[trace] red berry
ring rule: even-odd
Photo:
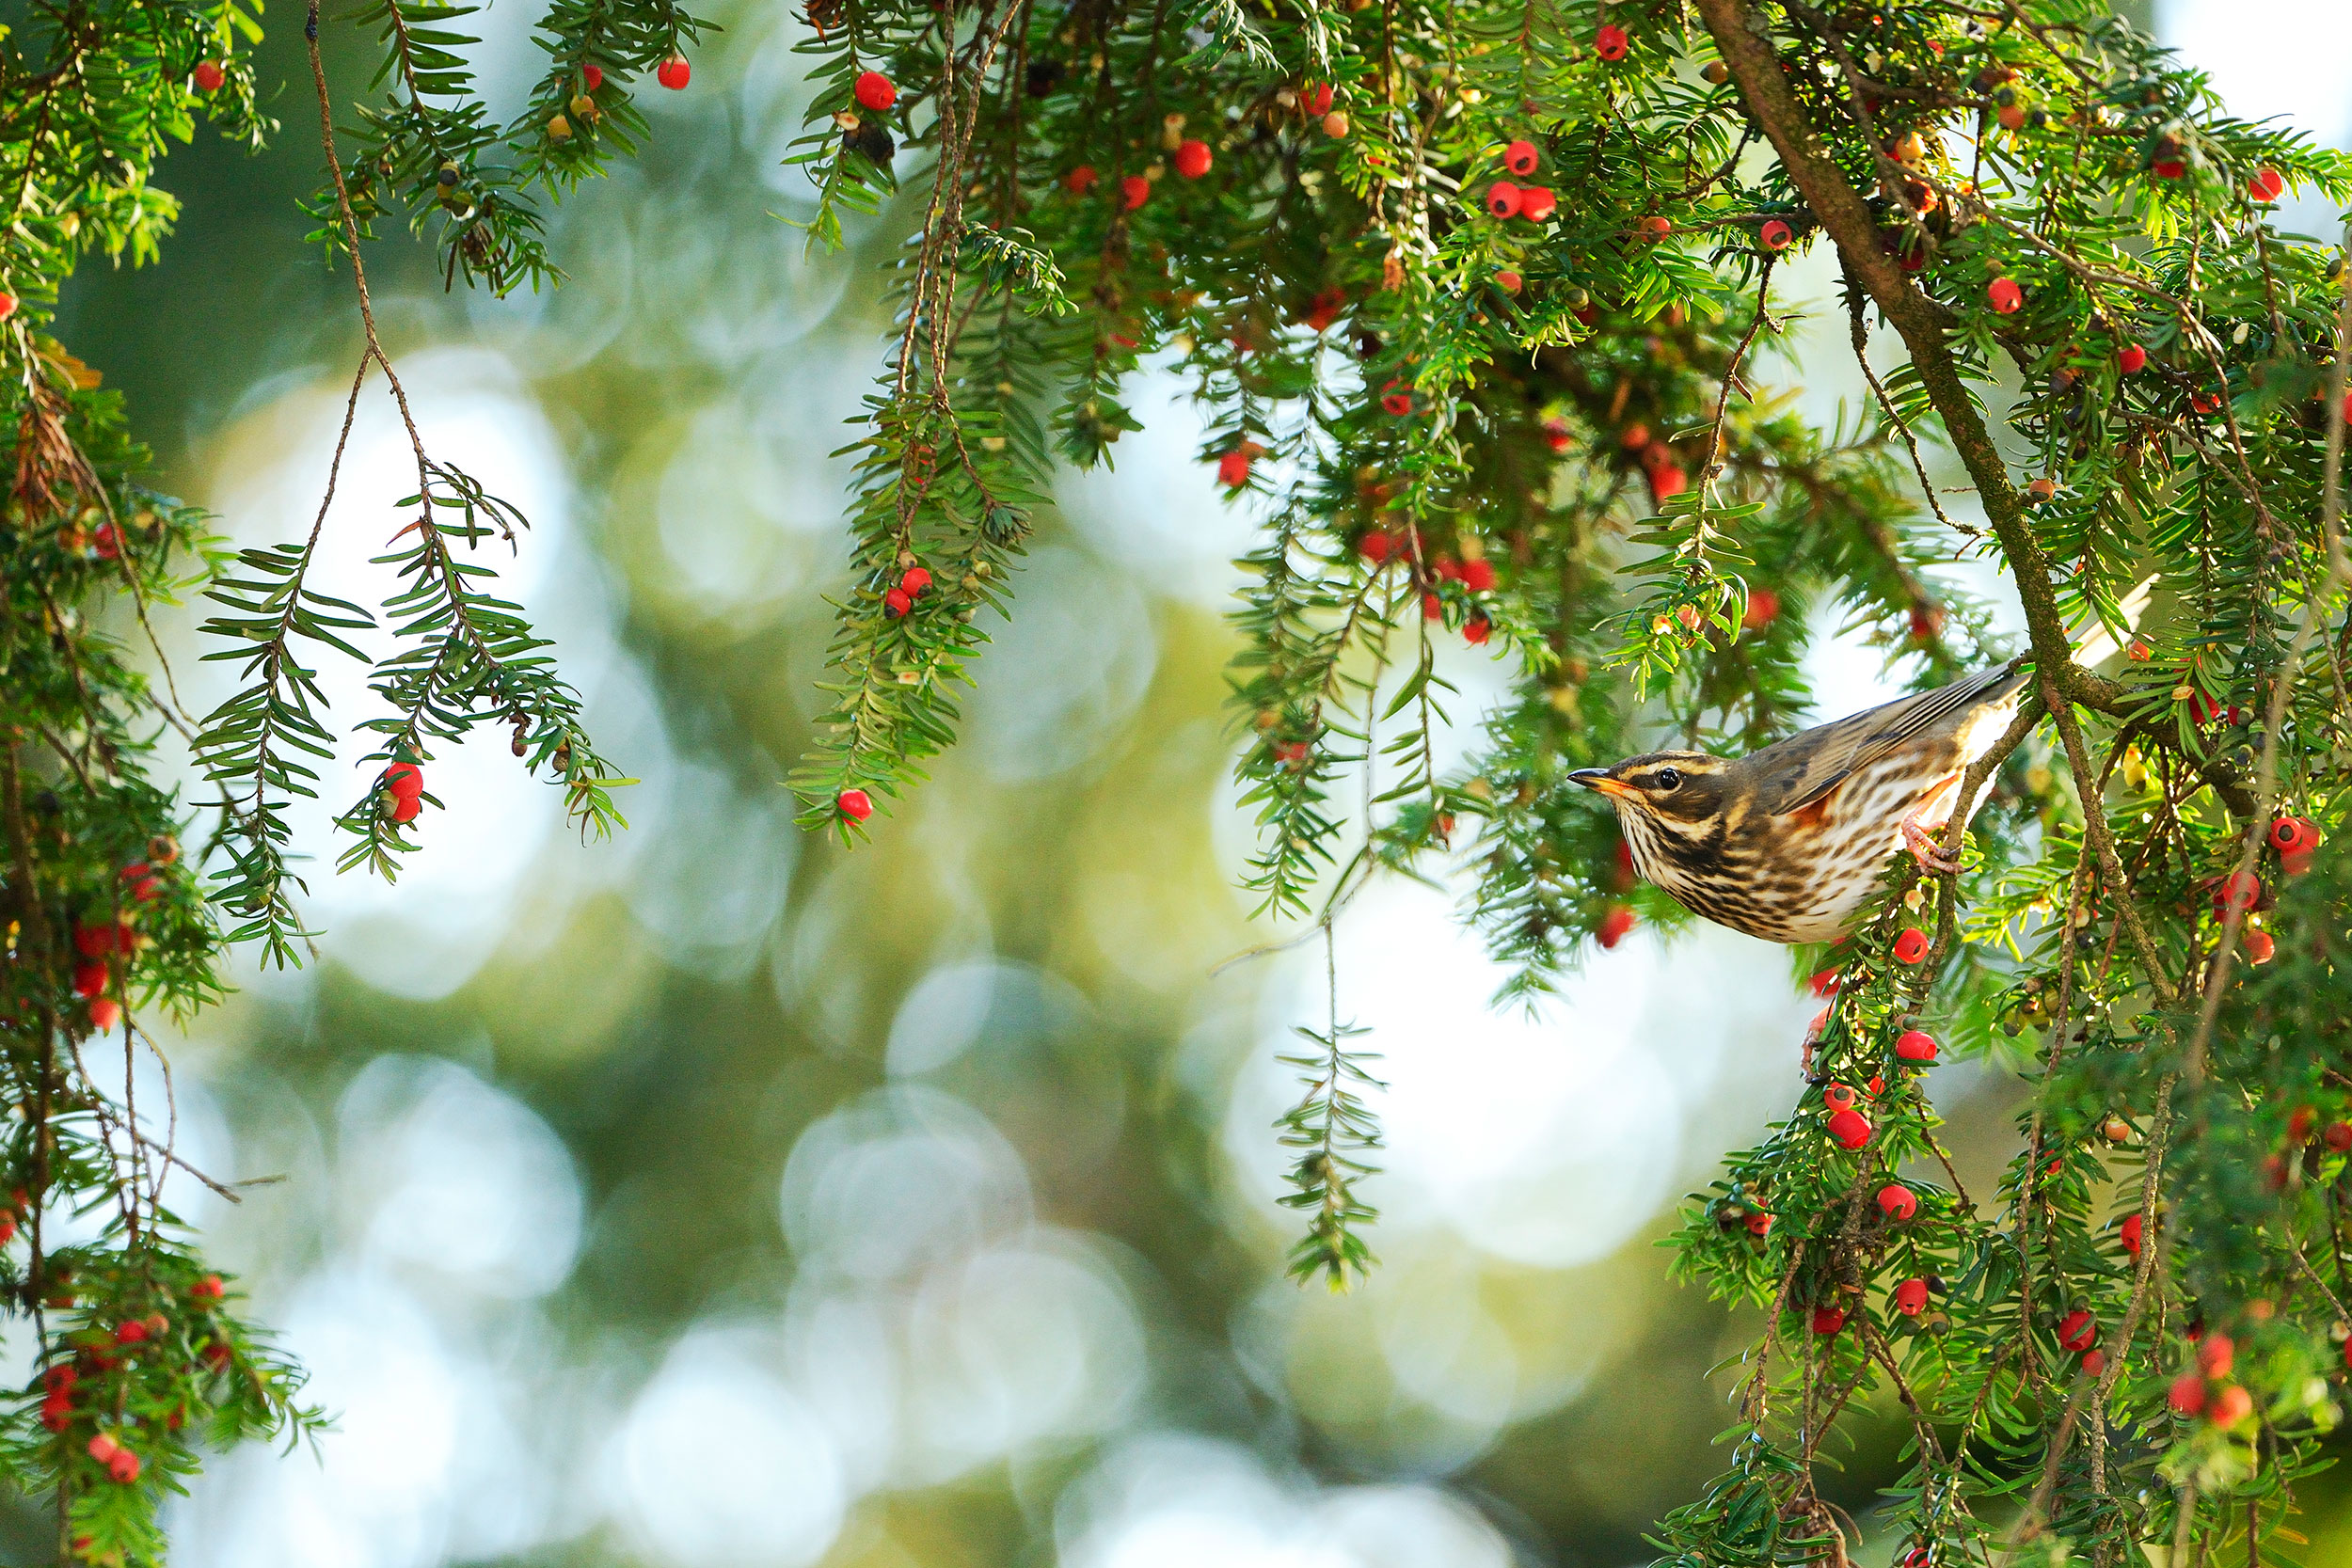
[[[2125,375],[2136,374],[2145,367],[2148,356],[2145,348],[2136,342],[2122,348],[2117,356],[2118,370]]]
[[[1229,488],[1236,489],[1246,484],[1248,479],[1254,455],[1251,450],[1246,445],[1224,452],[1217,460],[1217,469],[1220,482]]]
[[[72,986],[76,995],[86,999],[98,997],[105,990],[109,975],[108,968],[103,961],[94,959],[75,964],[72,974]]]
[[[2173,1411],[2184,1416],[2197,1416],[2205,1409],[2208,1397],[2205,1382],[2201,1374],[2192,1371],[2183,1373],[2173,1381],[2168,1392],[2168,1402]]]
[[[2264,167],[2249,182],[2249,192],[2255,201],[2267,204],[2277,201],[2285,189],[2285,179],[2276,168]]]
[[[898,95],[895,83],[878,71],[866,71],[860,73],[854,81],[853,92],[857,103],[868,111],[882,112],[894,107]]]
[[[691,81],[691,66],[683,54],[675,51],[657,66],[657,80],[661,87],[673,90],[684,90]]]
[[[1848,1108],[1836,1111],[1826,1121],[1827,1131],[1841,1147],[1849,1150],[1857,1150],[1867,1144],[1871,1134],[1870,1123],[1857,1111]]]
[[[1836,994],[1840,984],[1840,974],[1836,968],[1819,971],[1811,976],[1807,987],[1815,997],[1828,997]]]
[[[1849,1109],[1855,1103],[1854,1089],[1842,1083],[1833,1083],[1823,1086],[1822,1096],[1824,1103],[1833,1111]]]
[[[1915,1214],[1917,1207],[1916,1197],[1908,1187],[1899,1183],[1889,1183],[1880,1189],[1876,1196],[1877,1206],[1889,1217],[1899,1222],[1911,1220]]]
[[[1491,632],[1491,621],[1481,615],[1466,623],[1463,628],[1463,635],[1466,641],[1472,645],[1483,645],[1487,641]]]
[[[2097,1338],[2097,1326],[2094,1315],[2088,1310],[2078,1308],[2062,1319],[2058,1326],[2058,1335],[2061,1345],[2071,1351],[2081,1352],[2089,1349]]]
[[[2081,1366],[2086,1374],[2096,1377],[2104,1373],[2106,1364],[2106,1359],[2103,1352],[2092,1348],[2081,1355]]]
[[[1520,189],[1518,215],[1531,222],[1544,222],[1553,214],[1557,208],[1557,198],[1553,192],[1545,187],[1524,187]]]
[[[150,1336],[150,1326],[142,1320],[134,1319],[122,1322],[113,1333],[116,1344],[126,1346],[145,1341]]]
[[[1768,1235],[1774,1222],[1774,1216],[1769,1212],[1756,1212],[1749,1215],[1746,1222],[1747,1228],[1751,1234],[1759,1238]]]
[[[1909,614],[1908,624],[1911,636],[1917,641],[1924,641],[1939,633],[1945,620],[1945,612],[1939,605],[1914,606]]]
[[[93,1028],[102,1033],[112,1029],[121,1017],[119,1004],[111,998],[101,997],[91,1000],[88,1004],[87,1010]]]
[[[118,1483],[127,1484],[136,1480],[140,1472],[141,1463],[136,1454],[126,1449],[119,1449],[107,1463],[108,1475]]]
[[[1742,627],[1752,630],[1765,630],[1778,616],[1780,605],[1776,593],[1769,588],[1756,588],[1749,592],[1746,609],[1742,618]]]
[[[2212,1402],[2208,1418],[2218,1427],[2234,1427],[2253,1414],[2252,1398],[2243,1386],[2232,1385],[2217,1391]]]
[[[901,588],[893,588],[883,594],[883,601],[888,614],[895,618],[905,616],[912,609],[912,596]]]
[[[1596,929],[1596,940],[1603,949],[1613,949],[1636,924],[1637,916],[1630,907],[1621,904],[1612,904],[1605,911]]]
[[[2222,401],[2218,394],[2210,390],[2202,390],[2193,394],[2190,401],[2193,411],[2201,415],[2208,415],[2219,410]]]
[[[1433,592],[1423,594],[1422,602],[1424,619],[1431,621],[1440,620],[1443,613],[1442,600],[1438,594]]]
[[[2252,910],[2261,902],[2264,891],[2260,878],[2251,872],[2236,872],[2222,879],[2213,893],[2213,904],[2217,914],[2233,909],[2242,911]]]
[[[1098,179],[1097,171],[1089,165],[1080,165],[1072,169],[1064,178],[1063,184],[1073,194],[1083,195],[1091,190]]]
[[[2332,1122],[2324,1130],[2323,1139],[2329,1149],[2338,1152],[2352,1150],[2352,1123],[2339,1120]]]
[[[2251,929],[2245,932],[2244,945],[2250,961],[2256,965],[2267,964],[2275,955],[2275,940],[2266,930]]]
[[[1506,181],[1498,181],[1491,185],[1485,198],[1485,205],[1489,214],[1498,218],[1507,219],[1518,214],[1521,207],[1521,194],[1518,185]]]
[[[1330,112],[1334,99],[1334,88],[1328,83],[1309,83],[1301,90],[1298,100],[1301,108],[1309,117],[1322,118]]]
[[[1834,1336],[1842,1329],[1847,1315],[1841,1307],[1824,1306],[1814,1308],[1811,1315],[1810,1325],[1813,1333],[1819,1336]]]
[[[2281,870],[2286,877],[2291,879],[2302,877],[2311,870],[2315,856],[2312,851],[2302,851],[2281,857]]]
[[[2315,847],[2318,836],[2315,825],[2304,818],[2294,816],[2283,816],[2275,820],[2269,834],[2269,843],[2282,853],[2292,853]]]
[[[217,62],[208,59],[198,62],[193,72],[193,82],[198,91],[209,95],[224,85],[226,79],[224,71]]]
[[[2185,177],[2186,169],[2185,162],[2176,159],[2155,161],[2151,166],[2151,172],[2160,179],[2169,181],[2178,181]]]
[[[590,93],[597,91],[603,84],[604,73],[600,66],[593,62],[583,63],[581,70],[581,76],[585,90]]]
[[[51,1395],[42,1402],[40,1418],[42,1425],[51,1432],[61,1432],[71,1423],[72,1402],[70,1397],[58,1392]]]
[[[1644,234],[1653,242],[1662,239],[1673,231],[1673,222],[1662,215],[1654,215],[1643,219],[1640,228]]]
[[[1364,560],[1375,565],[1383,564],[1391,554],[1394,542],[1385,533],[1375,531],[1367,533],[1359,541],[1358,550]]]
[[[1414,399],[1411,390],[1400,380],[1391,380],[1383,386],[1380,400],[1383,410],[1391,416],[1404,416],[1413,412]]]
[[[124,867],[119,875],[119,879],[125,883],[130,895],[135,902],[148,902],[160,895],[162,885],[151,865],[146,862],[135,862]]]
[[[1606,24],[1598,28],[1595,40],[1595,51],[1604,61],[1614,62],[1624,59],[1628,52],[1629,41],[1628,34],[1615,24]]]
[[[2143,1217],[2140,1213],[2135,1212],[2126,1216],[2122,1223],[2119,1233],[2122,1245],[2128,1255],[2137,1259],[2141,1249],[2143,1232]]]
[[[2234,1349],[2233,1342],[2228,1336],[2216,1333],[2204,1337],[2199,1344],[2198,1354],[2199,1370],[2208,1378],[2217,1380],[2227,1377],[2233,1369]]]
[[[102,1464],[108,1464],[122,1449],[112,1434],[102,1431],[91,1437],[87,1445],[87,1450],[91,1458]]]
[[[1922,1031],[1910,1030],[1899,1036],[1896,1041],[1895,1052],[1899,1060],[1915,1063],[1933,1063],[1937,1058],[1937,1043],[1934,1038]]]
[[[1460,579],[1467,588],[1473,592],[1484,593],[1491,591],[1496,583],[1495,570],[1492,562],[1483,558],[1463,562],[1460,568]]]
[[[1924,1309],[1928,1302],[1929,1291],[1925,1278],[1914,1277],[1904,1281],[1898,1286],[1893,1294],[1894,1305],[1899,1312],[1906,1316],[1918,1316]]]
[[[1759,242],[1764,249],[1773,252],[1784,250],[1793,242],[1794,231],[1787,222],[1777,217],[1766,221],[1759,231]]]
[[[18,306],[18,298],[11,293],[0,291],[0,321],[4,321],[13,315]]]
[[[1930,951],[1930,940],[1922,930],[1915,927],[1905,928],[1898,937],[1893,947],[1893,956],[1898,961],[1907,965],[1919,963]]]
[[[71,1365],[52,1366],[44,1371],[42,1380],[45,1390],[53,1394],[70,1390],[79,1382],[79,1371]]]
[[[1637,875],[1629,844],[1620,839],[1615,847],[1613,854],[1613,868],[1616,884],[1622,888],[1629,889],[1636,879]]]
[[[1197,180],[1208,172],[1213,163],[1212,150],[1205,142],[1198,139],[1188,139],[1182,142],[1175,151],[1172,160],[1173,166],[1180,177],[1188,180]]]
[[[222,1299],[225,1293],[225,1287],[220,1275],[211,1274],[201,1277],[187,1289],[190,1299],[204,1302],[216,1302]]]
[[[413,820],[420,815],[421,808],[421,799],[417,797],[395,797],[389,818],[396,824],[405,824]]]
[[[216,1370],[228,1366],[233,1358],[233,1349],[226,1342],[215,1340],[206,1344],[200,1353],[204,1360]]]
[[[1516,295],[1521,291],[1524,281],[1521,274],[1513,269],[1502,269],[1495,274],[1495,281],[1505,293]]]
[[[864,822],[871,816],[874,808],[868,793],[861,789],[852,788],[841,791],[836,800],[836,806],[841,816],[854,822]]]
[[[421,770],[413,762],[398,761],[387,768],[379,780],[379,785],[398,799],[412,800],[421,795],[424,786]]]
[[[1522,176],[1534,172],[1539,163],[1539,151],[1533,142],[1523,139],[1516,139],[1506,147],[1502,160],[1505,167],[1511,174]]]
[[[909,569],[902,578],[898,587],[910,595],[918,595],[931,585],[933,578],[927,569],[917,566]]]
[[[1151,182],[1142,175],[1131,175],[1122,178],[1120,184],[1123,207],[1127,212],[1141,208],[1151,194]]]
[[[2004,314],[2014,313],[2022,308],[2024,297],[2022,289],[2012,278],[1997,277],[1991,282],[1987,290],[1988,300],[1996,312]]]

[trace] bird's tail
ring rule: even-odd
[[[2112,617],[2094,613],[2089,624],[2071,634],[2076,662],[2086,667],[2096,666],[2119,651],[2122,639],[2134,632],[2150,601],[2158,576],[2152,574],[2117,600]]]

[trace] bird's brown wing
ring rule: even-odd
[[[1794,736],[1746,758],[1762,806],[1770,815],[1788,815],[1820,801],[1855,771],[1908,741],[1989,701],[1998,701],[2026,677],[2013,661],[1934,690],[1898,700]]]

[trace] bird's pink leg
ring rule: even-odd
[[[1932,829],[1946,825],[1950,817],[1955,793],[1963,775],[1956,772],[1939,782],[1922,796],[1911,812],[1904,816],[1899,826],[1903,843],[1924,871],[1957,873],[1961,868],[1960,863],[1944,855],[1932,835]]]

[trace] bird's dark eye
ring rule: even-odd
[[[1683,775],[1678,769],[1670,767],[1661,768],[1653,775],[1653,783],[1660,791],[1670,792],[1678,788],[1683,782]]]

